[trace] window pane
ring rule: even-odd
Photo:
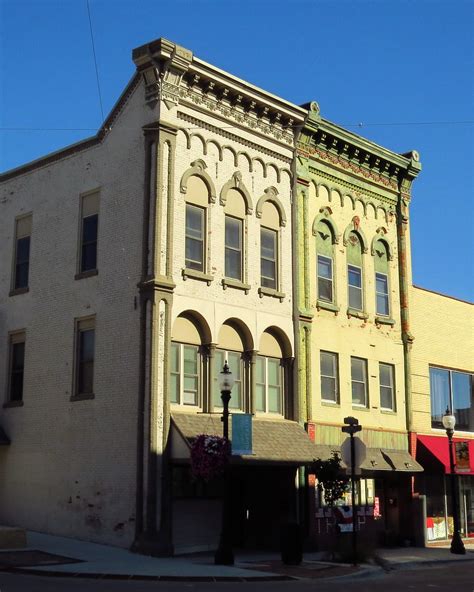
[[[360,288],[349,286],[349,307],[358,310],[362,310],[362,292]]]
[[[266,383],[265,382],[265,359],[259,356],[257,356],[255,369],[256,375],[256,382],[262,384]]]
[[[318,278],[318,298],[325,301],[329,302],[333,302],[332,282],[333,281],[321,278]]]
[[[204,209],[188,204],[186,206],[186,223],[185,256],[185,263],[186,267],[200,271],[204,271],[204,259],[203,255],[204,251]]]
[[[81,271],[85,271],[92,270],[97,268],[97,242],[92,242],[94,243],[83,244],[82,249]]]
[[[456,372],[452,371],[452,378],[453,400],[453,411],[456,418],[456,430],[474,431],[474,415],[472,411],[474,404],[473,382],[471,374]]]
[[[79,357],[80,361],[90,361],[94,359],[94,330],[94,329],[81,331],[79,336],[80,340],[80,353]]]
[[[349,265],[348,268],[348,282],[350,286],[354,286],[360,288],[361,288],[361,269],[354,266]]]
[[[221,350],[216,350],[214,358],[214,380],[213,403],[214,407],[222,407],[221,394],[219,388],[219,375],[223,368],[225,360],[225,353]]]
[[[14,401],[21,401],[23,396],[24,363],[25,343],[23,342],[11,344],[11,362],[10,385],[9,400]]]
[[[198,355],[198,351],[196,347],[184,346],[184,374],[197,374],[198,367],[198,363],[197,359]]]
[[[226,216],[225,221],[225,245],[234,249],[241,250],[241,228],[242,224],[240,220]]]
[[[330,401],[337,402],[336,381],[335,379],[330,377],[322,376],[321,379],[321,395],[322,399]]]
[[[225,273],[226,277],[240,280],[242,276],[241,271],[241,252],[233,250],[226,248],[225,257]]]
[[[83,244],[89,242],[93,242],[97,241],[98,219],[98,214],[93,214],[95,215],[88,216],[83,219],[82,240]]]
[[[16,259],[17,263],[25,262],[29,262],[30,241],[30,237],[28,236],[17,240]]]
[[[93,371],[94,365],[93,361],[84,361],[79,364],[78,394],[88,394],[93,393]]]
[[[198,270],[203,271],[203,242],[187,237],[185,245],[185,265],[189,268]]]
[[[28,287],[29,271],[29,260],[30,240],[29,236],[17,240],[16,249],[15,274],[15,289]]]
[[[377,273],[376,276],[376,291],[381,294],[388,294],[388,281],[387,276],[383,275],[384,274]]]
[[[281,413],[281,408],[280,387],[272,386],[268,386],[268,411],[274,413]]]
[[[256,399],[255,403],[256,407],[256,410],[259,411],[265,412],[266,411],[265,406],[265,386],[261,384],[257,384],[256,387]]]
[[[24,341],[19,343],[12,344],[12,370],[17,371],[23,370],[24,366],[24,359],[25,345]]]
[[[389,387],[393,386],[393,367],[390,365],[381,363],[379,364],[380,380],[380,384]]]
[[[358,358],[351,358],[352,398],[352,403],[366,406],[367,402],[366,361]]]
[[[335,363],[336,355],[328,352],[320,352],[320,361],[321,375],[335,377]]]
[[[450,400],[449,371],[437,368],[430,368],[430,383],[431,407],[432,427],[443,427],[442,422],[442,418],[447,408],[451,409]]]
[[[276,259],[276,232],[271,230],[261,228],[261,256],[270,259]]]
[[[329,279],[332,279],[332,260],[326,257],[318,256],[318,276]]]
[[[377,311],[376,309],[377,314],[387,316],[389,315],[389,304],[388,297],[387,295],[383,295],[377,294],[377,301],[376,305],[377,307]]]
[[[173,403],[178,403],[179,401],[179,393],[180,389],[179,378],[179,374],[171,374],[170,379],[170,401]]]
[[[386,387],[381,385],[380,389],[381,403],[380,403],[382,408],[392,410],[393,408],[393,391],[391,387]]]
[[[352,382],[352,404],[366,405],[365,394],[365,383]]]
[[[231,394],[231,398],[229,403],[229,407],[233,409],[240,409],[241,407],[241,391],[242,387],[241,383],[236,381],[234,384]]]
[[[230,369],[233,374],[235,380],[241,380],[241,354],[234,352],[228,352],[228,364]]]
[[[187,204],[186,207],[186,235],[200,240],[203,236],[203,220],[204,210],[201,208]]]
[[[272,359],[268,359],[268,382],[269,386],[271,385],[276,386],[274,385],[280,386],[281,378],[280,364],[278,360]]]
[[[171,372],[178,372],[179,370],[179,344],[175,343],[171,343],[171,347],[170,356],[171,354],[170,364]]]
[[[355,358],[351,358],[351,374],[352,380],[361,381],[362,383],[365,379],[365,362],[363,359]]]

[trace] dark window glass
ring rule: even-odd
[[[352,401],[353,405],[367,406],[367,369],[366,360],[359,358],[351,357],[351,372],[352,394]]]
[[[97,244],[98,222],[98,214],[94,214],[83,218],[82,226],[82,238],[81,261],[81,272],[97,269]]]
[[[21,401],[23,397],[24,360],[25,350],[25,342],[20,342],[11,344],[11,359],[10,384],[9,401]]]
[[[193,269],[204,272],[204,209],[187,203],[186,208],[185,256],[185,266],[190,269]]]
[[[225,221],[225,277],[242,280],[242,221],[238,219],[226,216]]]
[[[395,411],[394,383],[394,369],[393,365],[381,363],[379,365],[380,393],[380,404],[381,408]]]
[[[93,393],[94,356],[94,349],[95,333],[94,329],[90,329],[86,330],[80,330],[78,336],[78,373],[77,382],[78,394],[89,394]]]
[[[29,264],[30,242],[30,237],[28,236],[17,240],[16,247],[15,274],[15,289],[28,287],[29,273]]]
[[[376,273],[376,310],[377,314],[387,316],[389,315],[389,304],[388,283],[388,279],[386,274]]]
[[[268,288],[277,289],[277,232],[273,230],[262,228],[261,231],[261,285]]]
[[[451,371],[452,385],[452,396],[453,402],[452,406],[453,412],[456,418],[456,430],[470,431],[474,431],[474,416],[473,412],[474,404],[474,399],[473,376],[469,374]]]
[[[430,368],[430,382],[431,404],[431,409],[432,427],[443,428],[442,418],[447,408],[451,410],[450,395],[450,382],[449,371],[447,370],[436,368]]]
[[[358,310],[362,310],[362,272],[361,268],[352,265],[348,265],[348,274],[349,296],[349,308]]]
[[[320,358],[321,388],[321,398],[324,400],[336,403],[338,402],[338,357],[335,353],[320,351]]]
[[[329,302],[333,302],[333,280],[332,259],[326,256],[318,255],[317,261],[318,269],[318,299]]]

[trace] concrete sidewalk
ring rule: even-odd
[[[448,548],[408,548],[382,549],[377,552],[380,560],[378,565],[364,565],[357,567],[323,561],[324,553],[306,553],[303,562],[300,566],[286,566],[282,564],[278,553],[237,553],[234,566],[214,566],[212,554],[193,556],[165,558],[154,558],[133,553],[125,549],[33,532],[28,532],[27,538],[28,550],[49,554],[41,565],[32,563],[6,569],[49,575],[84,577],[167,580],[212,581],[239,581],[304,579],[308,578],[359,577],[380,572],[382,568],[387,570],[419,565],[446,562],[472,561],[474,574],[474,548],[470,547],[466,555],[452,555]],[[17,549],[11,553],[20,557],[22,551]]]

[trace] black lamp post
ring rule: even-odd
[[[456,421],[454,415],[449,412],[449,408],[447,408],[445,413],[442,418],[442,422],[448,436],[449,448],[450,470],[451,491],[453,515],[453,524],[454,528],[453,533],[450,550],[454,554],[465,554],[466,552],[460,533],[460,521],[459,517],[457,481],[455,471],[455,467],[452,440]]]
[[[357,518],[356,514],[357,508],[356,504],[355,471],[355,443],[354,436],[357,432],[361,431],[362,427],[359,422],[355,417],[350,416],[343,419],[345,426],[342,427],[342,432],[349,434],[350,438],[351,460],[351,483],[352,505],[352,543],[353,565],[357,566]]]
[[[215,553],[214,560],[216,565],[234,565],[234,557],[232,547],[232,519],[231,496],[230,459],[228,459],[224,474],[224,495],[222,507],[222,518],[221,531],[219,545]],[[229,402],[231,398],[231,391],[234,384],[234,378],[226,361],[220,375],[219,382],[219,386],[221,393],[221,398],[223,405],[223,411],[221,419],[223,423],[223,436],[228,442],[229,438]]]

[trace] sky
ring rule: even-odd
[[[134,73],[131,49],[162,36],[192,50],[197,56],[241,78],[299,105],[315,99],[319,103],[322,116],[400,154],[416,148],[424,168],[413,186],[411,212],[413,280],[416,285],[466,300],[474,301],[474,0],[88,0],[71,0],[0,0],[0,168],[3,172],[94,134]]]

